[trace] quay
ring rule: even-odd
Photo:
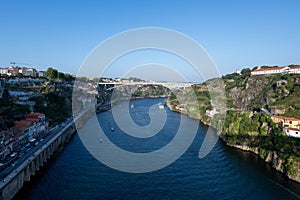
[[[50,158],[54,157],[63,149],[65,145],[76,131],[76,128],[82,127],[87,120],[93,115],[97,112],[101,112],[110,109],[110,103],[102,105],[96,105],[96,107],[91,106],[86,108],[82,111],[75,117],[66,121],[59,127],[55,130],[46,138],[38,145],[34,148],[34,152],[27,152],[30,154],[19,159],[18,165],[14,168],[6,175],[0,179],[0,200],[7,200],[12,199],[23,186],[25,182],[30,181],[32,176],[36,175],[36,172],[48,162]]]

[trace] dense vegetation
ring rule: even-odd
[[[202,84],[194,85],[191,91],[182,91],[178,94],[169,95],[169,101],[173,109],[177,111],[176,107],[184,102],[186,110],[186,114],[193,118],[199,119],[206,124],[211,124],[220,133],[220,137],[228,144],[234,146],[240,146],[258,154],[263,159],[272,164],[275,168],[284,172],[291,177],[296,177],[300,171],[300,139],[286,136],[282,128],[271,120],[270,116],[261,111],[262,108],[268,109],[277,115],[300,118],[300,103],[299,99],[300,93],[300,75],[296,74],[289,74],[262,76],[251,76],[251,70],[247,68],[242,70],[240,74],[234,73],[223,76],[222,79],[225,85],[225,99],[227,106],[225,113],[218,113],[210,117],[205,114],[205,110],[210,110],[214,106],[218,109],[217,105],[212,105],[212,96],[213,92],[208,90],[207,83],[213,80],[209,80]],[[198,116],[188,109],[191,106],[196,106],[200,109]],[[198,102],[192,102],[188,97],[193,91],[196,95]],[[268,68],[268,66],[263,66],[263,68]]]
[[[167,96],[169,94],[170,90],[167,88],[163,86],[159,85],[144,85],[142,86],[137,88],[137,89],[132,95],[132,97],[136,98],[139,97],[156,97]],[[140,83],[140,79],[134,79],[137,81],[138,80]]]
[[[22,119],[24,115],[30,112],[29,107],[25,105],[20,105],[13,103],[10,96],[9,95],[8,91],[5,89],[3,93],[2,98],[0,98],[0,130],[4,130],[13,126],[14,126],[14,121]]]

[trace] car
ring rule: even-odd
[[[10,157],[14,157],[18,154],[14,152],[14,153],[11,154]]]
[[[33,138],[28,141],[30,142],[35,142],[36,140],[37,139]]]

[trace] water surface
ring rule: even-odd
[[[287,180],[255,155],[228,147],[219,141],[208,155],[202,159],[198,158],[199,149],[208,128],[200,124],[197,135],[189,149],[175,162],[163,169],[147,173],[136,174],[121,172],[107,167],[94,158],[85,148],[77,133],[60,155],[56,158],[19,192],[15,199],[41,199],[45,200],[60,199],[256,199],[299,199],[300,185]],[[156,135],[148,139],[135,138],[123,133],[116,125],[109,111],[98,114],[98,118],[103,129],[107,129],[107,135],[111,141],[123,149],[134,152],[149,152],[159,149],[170,142],[173,138],[179,125],[181,115],[170,111],[166,109],[168,117],[166,126]],[[163,102],[163,99],[143,99],[132,101],[135,106],[130,113],[133,119],[138,125],[146,126],[151,119],[146,115],[150,106],[159,102]],[[111,126],[115,127],[114,132],[110,131]]]

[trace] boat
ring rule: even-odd
[[[130,108],[133,109],[134,108],[134,104],[131,104]]]
[[[161,103],[159,103],[158,106],[159,109],[164,109],[164,105]]]
[[[103,140],[101,139],[99,139],[99,141],[101,144]]]
[[[114,129],[115,128],[111,127],[111,131],[114,131]]]

